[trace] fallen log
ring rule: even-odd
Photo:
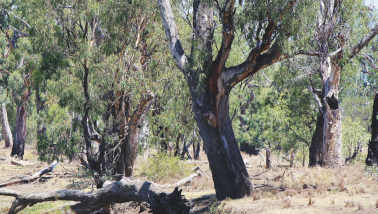
[[[39,178],[45,174],[49,172],[53,171],[59,162],[54,162],[54,163],[32,175],[25,178],[20,179],[15,181],[12,181],[0,184],[0,188],[8,186],[10,186],[18,184],[23,184],[31,182]]]
[[[167,193],[157,185],[146,181],[130,180],[126,178],[115,182],[106,182],[103,188],[93,192],[88,192],[76,190],[61,190],[35,194],[28,194],[21,192],[4,188],[0,190],[0,195],[8,196],[12,196],[16,198],[11,207],[8,213],[9,214],[17,213],[28,206],[47,201],[53,201],[62,200],[79,202],[75,204],[71,204],[67,208],[78,214],[83,213],[89,213],[99,209],[111,203],[122,203],[131,201],[142,202],[147,202],[150,206],[152,213],[156,214],[160,213],[181,214],[189,214],[190,209],[193,207],[193,204],[181,195],[181,191],[176,187],[172,193]]]

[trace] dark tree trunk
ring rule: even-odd
[[[26,109],[26,104],[21,106],[17,106],[16,125],[16,131],[13,145],[12,149],[11,156],[16,156],[21,159],[23,159],[24,151],[26,136]]]
[[[5,147],[9,147],[12,145],[13,141],[13,139],[11,131],[9,124],[6,107],[5,103],[1,103],[0,110],[0,114],[2,126],[5,143]]]
[[[201,141],[201,136],[198,136],[198,138],[197,147],[194,155],[194,159],[197,160],[199,159],[200,151],[201,147],[200,149],[201,145],[200,147]]]
[[[45,111],[45,101],[41,100],[39,87],[37,85],[36,90],[36,106],[37,114],[39,114],[39,112]],[[45,138],[46,131],[46,127],[45,124],[43,124],[41,120],[38,119],[37,122],[37,139],[40,140]]]
[[[195,143],[193,142],[193,144],[192,144],[192,149],[193,149],[193,159],[196,160],[196,146],[195,146]],[[194,140],[193,140],[194,141]]]
[[[176,141],[176,145],[175,149],[174,156],[178,156],[180,152],[180,150],[179,143],[181,138],[181,134],[179,134]]]
[[[312,167],[318,166],[322,166],[323,160],[323,138],[324,118],[322,114],[323,113],[319,113],[317,119],[316,128],[312,138],[311,144],[309,152],[309,166]]]
[[[302,155],[303,155],[302,160],[302,166],[305,167],[305,163],[306,155],[305,148],[303,148]]]
[[[95,132],[93,127],[90,121],[89,115],[90,107],[90,98],[88,88],[88,78],[89,72],[88,61],[86,58],[83,65],[84,71],[82,84],[84,92],[85,101],[84,106],[84,114],[81,122],[83,128],[86,153],[86,157],[88,162],[89,167],[98,173],[94,177],[96,185],[98,189],[102,188],[103,183],[101,179],[102,173],[101,166],[105,151],[105,146],[101,145],[101,141],[92,141],[94,135],[95,137]],[[98,139],[98,135],[97,136]]]
[[[213,115],[207,116],[214,113],[208,113],[209,110],[214,109],[212,102],[211,102],[214,98],[208,88],[207,91],[209,92],[204,95],[210,97],[207,99],[201,99],[201,97],[193,91],[192,92],[193,103],[197,103],[194,106],[194,112],[196,112],[196,119],[207,153],[207,155],[215,187],[217,199],[222,200],[228,197],[233,198],[240,198],[251,194],[253,190],[253,187],[251,183],[236,141],[233,131],[231,122],[229,117],[228,94],[220,99],[221,101],[218,106],[218,124],[214,124]]]
[[[26,121],[27,105],[30,95],[31,91],[27,88],[26,88],[23,93],[21,97],[21,103],[23,104],[16,106],[17,110],[16,121],[16,131],[13,145],[11,153],[11,156],[16,156],[21,159],[23,159],[25,145],[26,137]]]
[[[370,166],[374,165],[378,165],[378,93],[375,93],[374,96],[374,102],[372,115],[371,134],[371,139],[369,142],[368,149],[368,153],[367,157],[365,161],[366,165]]]

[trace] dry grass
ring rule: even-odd
[[[346,201],[345,206],[346,207],[355,207],[356,206],[356,202],[354,201]]]
[[[287,198],[283,199],[282,204],[282,208],[284,209],[291,208],[292,207],[291,200],[288,196]]]
[[[236,200],[228,199],[222,202],[218,202],[214,197],[208,200],[197,203],[195,207],[196,213],[289,213],[350,213],[354,212],[365,213],[375,213],[378,206],[378,200],[376,200],[376,192],[378,192],[378,187],[376,178],[370,176],[364,175],[364,163],[359,163],[334,169],[320,168],[297,167],[289,168],[285,162],[278,162],[278,157],[272,156],[273,169],[259,176],[263,180],[251,180],[255,185],[260,184],[269,184],[275,187],[282,187],[286,191],[281,191],[267,187],[256,189],[252,196]],[[215,194],[214,186],[208,164],[201,162],[194,164],[203,170],[202,176],[194,179],[190,185],[183,187],[183,194],[188,199]],[[47,191],[67,188],[70,183],[68,179],[54,177],[43,183],[38,183],[15,186],[11,189],[20,190],[27,192],[43,192]],[[34,173],[37,169],[26,169],[19,167],[10,165],[7,157],[10,153],[10,149],[0,149],[0,158],[7,159],[4,161],[0,161],[0,182],[3,182],[16,175],[22,175]],[[250,156],[242,153],[243,158],[248,160],[252,166],[248,171],[250,175],[260,172],[264,170],[264,165],[259,165],[262,160],[260,156]],[[14,199],[11,197],[0,197],[0,213],[6,212]],[[46,208],[58,205],[54,204],[48,204],[37,207],[33,211],[29,210],[24,213],[32,212],[37,213]],[[142,170],[141,164],[144,160],[143,156],[138,157],[135,168],[137,172]],[[27,154],[30,161],[38,159],[32,149],[26,148],[29,150]],[[165,183],[174,183],[182,178],[170,178],[160,182]],[[201,151],[200,156],[201,161],[207,161],[205,153]],[[65,172],[59,165],[55,172]],[[275,181],[274,178],[284,175],[283,178]],[[66,168],[72,166],[67,163],[63,163]],[[130,208],[126,213],[135,213]],[[143,176],[136,179],[145,180]]]

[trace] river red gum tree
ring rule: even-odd
[[[232,89],[235,85],[259,71],[287,57],[281,54],[281,50],[278,42],[273,42],[273,35],[276,29],[278,20],[275,21],[268,16],[265,23],[260,43],[250,51],[249,55],[244,62],[236,66],[226,67],[226,62],[230,54],[235,32],[234,20],[235,10],[235,0],[227,0],[222,7],[217,3],[218,12],[222,26],[222,42],[214,61],[211,54],[214,41],[214,13],[213,8],[210,4],[197,0],[193,1],[193,23],[194,41],[191,48],[190,58],[186,55],[182,47],[169,0],[158,0],[159,5],[167,38],[170,46],[170,50],[178,68],[184,74],[188,84],[192,99],[193,109],[200,133],[205,145],[215,187],[217,199],[222,200],[228,197],[233,198],[239,198],[250,195],[254,191],[237,144],[229,115],[229,96]],[[202,60],[202,69],[196,69],[196,61],[195,56],[197,51],[208,53]],[[294,6],[294,2],[289,1],[281,11],[288,12]],[[200,80],[199,71],[206,74],[205,80]]]
[[[316,89],[313,84],[308,88],[313,94],[319,106],[319,114],[315,132],[313,136],[310,151],[310,166],[314,166],[318,165],[329,167],[336,167],[342,164],[342,158],[341,154],[342,142],[341,112],[339,101],[339,93],[340,75],[346,62],[354,58],[378,33],[378,25],[375,25],[364,37],[360,39],[358,43],[350,47],[350,52],[344,55],[345,43],[349,39],[346,33],[339,29],[339,27],[345,25],[342,18],[340,18],[341,10],[345,10],[342,5],[344,2],[336,0],[328,1],[320,0],[319,5],[318,20],[314,37],[317,43],[317,52],[307,53],[307,55],[319,57],[319,67],[318,72],[321,79],[322,89]],[[333,46],[334,51],[330,51]]]

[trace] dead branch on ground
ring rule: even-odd
[[[39,178],[43,175],[49,172],[53,171],[59,162],[54,162],[54,163],[43,169],[32,175],[25,178],[22,178],[18,180],[14,181],[12,181],[0,184],[0,188],[8,186],[10,186],[18,184],[25,184],[34,181]]]
[[[254,188],[257,189],[255,188],[269,187],[273,189],[275,189],[281,191],[285,191],[285,189],[281,187],[274,187],[273,185],[267,184],[257,184],[259,185],[255,185]]]
[[[254,177],[259,176],[259,175],[269,171],[269,169],[262,171],[254,174],[252,177]]]
[[[176,183],[172,184],[167,184],[163,185],[155,184],[158,186],[163,189],[178,187],[180,187],[191,183],[192,179],[194,179],[196,177],[201,176],[201,173],[194,173],[190,175],[190,176],[183,179],[182,179]]]

